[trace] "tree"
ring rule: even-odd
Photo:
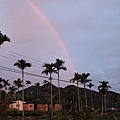
[[[46,87],[47,84],[50,83],[46,80],[44,80],[43,83],[44,85],[42,86],[45,86],[46,99],[47,102],[47,95],[48,91]]]
[[[93,109],[93,104],[92,91],[91,89],[94,85],[91,83],[90,82],[87,86],[90,88],[91,96],[91,105]]]
[[[17,87],[18,93],[18,113],[19,111],[19,88],[22,87],[22,81],[19,77],[16,81],[15,79],[14,82],[13,82],[16,87]]]
[[[10,85],[9,80],[7,80],[3,79],[3,86],[5,89],[5,102],[7,105],[6,95],[6,91]]]
[[[37,83],[35,83],[36,88],[37,86],[37,100],[38,98],[38,89],[40,85],[40,83],[38,81]]]
[[[28,96],[28,88],[31,83],[32,82],[28,80],[27,79],[25,84],[27,85],[27,98]]]
[[[80,111],[80,97],[79,86],[80,78],[80,74],[76,73],[74,74],[74,78],[73,78],[69,81],[74,83],[75,81],[77,85],[78,98],[78,111]]]
[[[22,99],[24,105],[24,69],[28,67],[31,67],[31,63],[27,63],[26,60],[20,59],[22,60],[17,60],[19,61],[15,63],[14,66],[16,66],[20,69],[22,70]],[[23,109],[22,114],[23,120],[24,118],[24,111]]]
[[[86,110],[87,108],[87,101],[86,88],[86,83],[91,81],[92,80],[86,78],[89,78],[87,77],[91,75],[88,73],[82,73],[80,76],[80,81],[84,86],[85,97],[86,105]]]
[[[4,83],[3,87],[4,87],[6,91],[9,85],[10,86],[9,80],[4,80],[3,78],[3,83]]]
[[[65,61],[58,59],[56,59],[56,62],[54,64],[57,71],[58,77],[58,94],[59,98],[58,96],[59,100],[59,105],[60,103],[60,70],[67,70],[67,68],[62,65],[66,62]]]
[[[51,119],[53,119],[53,105],[52,92],[52,73],[57,73],[57,71],[56,71],[53,63],[49,64],[50,63],[46,63],[42,66],[45,68],[42,72],[42,74],[48,75],[49,73],[50,77],[49,75],[50,83],[50,93],[52,94],[50,94],[51,108]]]
[[[5,42],[7,41],[10,42],[10,40],[7,36],[2,34],[0,30],[0,46]]]
[[[11,93],[12,99],[12,104],[13,106],[13,101],[15,97],[15,94],[17,89],[13,84],[10,88],[9,86],[9,90],[8,88],[10,95]]]
[[[13,100],[14,99],[17,88],[13,85],[12,86],[8,88],[9,92],[12,96]]]
[[[105,111],[106,114],[106,95],[109,88],[111,88],[108,84],[110,83],[107,81],[101,81],[98,83],[102,84],[98,86],[99,93],[102,95],[102,117],[103,115],[103,108]]]
[[[72,98],[70,98],[72,102],[73,105],[75,105],[75,90],[76,89],[72,88],[68,91],[70,92],[70,97]]]
[[[4,79],[2,78],[0,78],[0,102],[1,100],[1,89],[2,89],[4,85],[3,86],[4,82]]]

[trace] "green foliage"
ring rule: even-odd
[[[3,101],[1,101],[0,104],[0,120],[4,120],[7,116],[7,112],[9,111],[8,107],[7,107],[5,102]]]
[[[10,40],[7,36],[2,33],[1,32],[0,30],[0,45],[7,41],[10,42]]]

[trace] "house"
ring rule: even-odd
[[[37,104],[37,111],[48,111],[48,104]]]
[[[9,108],[14,108],[18,109],[22,111],[23,109],[23,101],[19,100],[20,101],[13,101],[10,105],[9,103]]]
[[[61,108],[61,104],[55,104],[54,106],[54,110],[57,111],[61,110],[62,106]]]
[[[34,111],[34,104],[32,103],[28,103],[30,104],[25,103],[24,106],[24,110],[27,111]]]

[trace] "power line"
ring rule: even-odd
[[[20,58],[17,56],[21,56],[26,58],[30,60],[27,61],[30,61],[35,64],[40,65],[39,67],[35,65],[31,65],[34,67],[38,68],[42,68],[42,65],[44,62],[31,58],[24,55],[22,55],[18,53],[12,52],[12,51],[1,48],[0,49],[4,50],[0,52],[7,55],[8,55],[15,58]],[[74,72],[70,70],[69,71],[68,69],[66,74],[62,73],[60,73],[66,76],[70,76],[69,77],[72,75],[70,74]],[[2,57],[12,60],[17,61],[14,59],[9,57],[3,56],[5,55],[0,55]],[[100,81],[105,79],[101,79],[93,76],[90,78],[94,78],[93,79],[98,81],[99,79]],[[9,53],[2,52],[5,51]],[[116,84],[118,83],[114,84],[114,85],[118,85]],[[1,69],[3,69],[2,67]],[[95,81],[94,80],[94,82],[95,82]]]
[[[11,56],[11,57],[14,57],[14,58],[19,58],[18,55],[21,56],[25,57],[25,58],[31,59],[31,60],[27,60],[35,64],[40,65],[40,67],[34,65],[34,67],[37,67],[37,68],[42,68],[43,65],[39,63],[38,62],[42,62],[43,64],[44,62],[1,48],[2,50],[9,52],[9,53],[6,53],[1,51],[1,53]],[[71,73],[68,73],[69,70],[68,69],[66,74],[64,74],[65,76],[70,76],[71,75]],[[0,55],[1,56],[5,58],[10,59],[15,61],[16,60],[2,55]],[[15,54],[15,55],[12,55],[12,54]],[[35,62],[32,61],[35,61]],[[11,53],[13,53],[11,54]],[[37,61],[37,63],[36,62]],[[10,54],[9,53],[10,53]],[[17,55],[17,56],[16,56]],[[63,74],[63,73],[62,73]],[[69,74],[69,75],[68,75]]]
[[[19,70],[8,68],[9,67],[0,66],[0,70],[3,70],[16,73],[21,73],[21,71]],[[44,78],[48,78],[49,80],[49,77],[44,76],[31,73],[27,72],[23,72],[27,75],[31,75],[32,76]],[[64,80],[60,79],[60,81],[64,82],[68,82],[71,83],[68,81]],[[59,79],[53,78],[51,79],[56,80],[57,80]]]
[[[2,55],[0,55],[1,56],[8,59],[15,61],[16,61],[16,60]],[[61,72],[62,75],[71,77],[72,76],[62,73]],[[31,65],[34,67],[39,68],[43,68],[41,67],[37,67],[39,66]]]
[[[9,57],[3,56],[5,55],[0,55],[0,56],[11,60],[16,61],[15,59]],[[42,68],[43,67],[39,67],[35,65],[31,65],[34,67],[38,68]]]
[[[0,70],[3,70],[16,73],[20,73],[21,75],[21,70],[18,70],[6,67],[2,66],[0,66]],[[24,75],[28,75],[36,77],[46,78],[49,79],[49,77],[36,74],[27,72],[23,72],[26,74]],[[62,82],[70,83],[70,81],[65,81],[67,80],[60,79],[61,83]],[[118,91],[120,91],[120,89],[118,88],[111,88],[111,90]],[[93,87],[98,88],[98,84],[97,86],[95,83]],[[51,79],[56,80],[57,80],[59,79],[53,78]]]
[[[39,62],[44,63],[44,62],[38,60],[25,56],[18,53],[16,53],[12,51],[11,51],[1,48],[3,50],[7,51],[7,52],[15,54],[29,59]]]

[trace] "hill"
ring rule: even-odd
[[[24,99],[29,102],[33,102],[35,103],[36,101],[41,103],[41,102],[43,103],[47,101],[50,102],[50,91],[49,84],[45,85],[47,86],[38,86],[38,88],[35,86],[31,86],[27,88],[24,90],[26,98],[28,96],[29,96],[28,99]],[[75,102],[77,102],[77,87],[74,85],[69,85],[64,88],[61,88],[61,101],[64,98],[69,101],[72,102],[74,98],[74,103]],[[108,107],[110,108],[115,107],[117,105],[119,109],[120,105],[120,94],[116,93],[112,91],[108,91],[107,94],[106,98],[107,100],[107,109]],[[86,91],[87,93],[88,105],[91,106],[91,93],[92,91],[92,93],[94,108],[101,108],[102,100],[102,99],[101,95],[97,92],[93,90],[91,91],[88,88]],[[57,93],[58,89],[57,87],[53,85],[53,97],[54,95],[53,99],[56,104],[58,101],[58,95]],[[80,93],[81,101],[82,105],[85,105],[84,92],[84,88],[80,88]],[[118,101],[113,101],[113,97],[114,99],[116,96],[117,100]],[[22,92],[23,91],[20,91],[20,95]],[[38,97],[37,95],[38,93]],[[74,94],[74,97],[73,96]]]

